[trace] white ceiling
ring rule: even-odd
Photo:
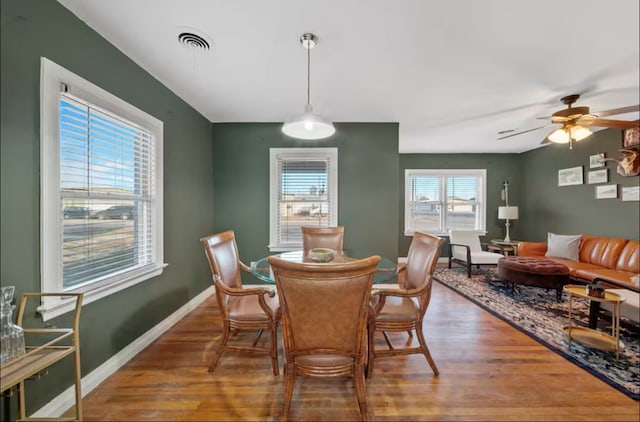
[[[496,132],[508,129],[523,130],[544,125],[547,121],[535,119],[565,107],[559,98],[572,93],[583,94],[577,105],[588,105],[592,112],[640,104],[639,0],[596,1],[592,0],[325,0],[313,2],[294,0],[58,0],[62,4],[212,122],[281,122],[303,111],[306,100],[306,50],[300,46],[299,37],[306,32],[314,32],[321,41],[311,52],[311,102],[316,112],[335,122],[399,122],[399,149],[401,153],[420,152],[520,152],[537,148],[553,126],[499,141]],[[179,44],[177,36],[185,27],[210,39],[214,45],[210,52],[194,51]],[[607,118],[637,120],[638,113]]]

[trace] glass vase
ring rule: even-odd
[[[25,350],[24,332],[22,328],[13,323],[13,311],[15,307],[12,303],[15,286],[1,287],[0,308],[0,366],[24,354]]]

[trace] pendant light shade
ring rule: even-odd
[[[310,33],[306,33],[301,36],[300,41],[302,45],[307,51],[307,102],[304,113],[300,114],[285,122],[282,127],[282,132],[288,136],[295,138],[308,140],[321,139],[331,136],[335,133],[335,129],[332,123],[327,119],[319,115],[314,113],[310,101],[310,49],[317,45],[318,39],[316,35]]]
[[[313,139],[320,139],[328,137],[335,133],[335,129],[333,125],[330,121],[323,117],[314,113],[313,112],[311,105],[306,105],[304,113],[296,116],[283,124],[282,132],[289,136],[296,138],[312,140]]]

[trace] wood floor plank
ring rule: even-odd
[[[367,381],[367,402],[374,421],[640,421],[639,402],[635,401],[448,289],[436,283],[425,321],[424,333],[433,356],[440,370],[440,376],[434,377],[425,359],[418,355],[377,359],[372,379]],[[224,356],[213,375],[206,372],[212,351],[216,349],[222,323],[213,296],[84,398],[84,420],[89,421],[127,421],[160,420],[183,421],[278,421],[282,404],[283,376],[273,377],[269,358],[230,353]],[[336,421],[358,419],[358,412],[353,382],[349,379],[322,380],[297,378],[290,419]],[[404,333],[392,333],[391,338],[395,345],[418,344],[415,336],[410,338]],[[240,333],[234,341],[252,342],[254,333]],[[270,337],[265,333],[260,343],[267,344]],[[375,343],[382,347],[385,341],[380,337]]]

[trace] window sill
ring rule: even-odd
[[[97,286],[86,286],[75,289],[70,289],[65,292],[84,293],[82,305],[89,304],[112,294],[162,274],[163,270],[168,264],[165,263],[158,266],[141,270],[132,274],[126,278],[117,280]],[[41,315],[43,321],[47,321],[58,316],[62,315],[75,309],[75,300],[72,298],[65,298],[57,301],[43,304],[36,309]]]
[[[290,246],[272,245],[268,245],[269,251],[275,253],[286,252],[290,252],[302,250],[302,245],[296,246]]]
[[[423,233],[435,236],[442,237],[448,237],[450,233],[446,232],[427,232],[429,231],[416,230],[422,233]],[[404,235],[407,236],[411,237],[415,234],[415,230],[405,230]],[[477,230],[475,231],[478,235],[482,236],[485,236],[488,232],[485,230]]]

